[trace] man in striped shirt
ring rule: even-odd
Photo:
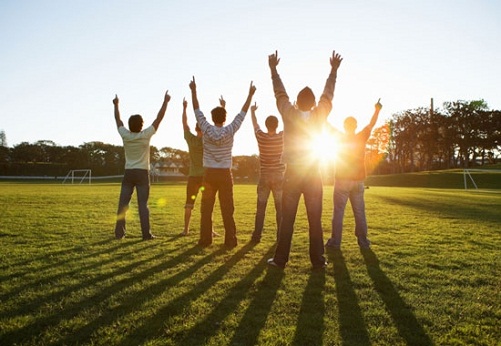
[[[256,89],[251,82],[247,98],[240,112],[231,123],[225,126],[226,118],[226,110],[222,107],[216,107],[211,112],[214,125],[209,123],[200,109],[194,76],[189,85],[191,91],[193,107],[197,121],[203,133],[203,160],[204,172],[201,208],[201,221],[200,238],[198,244],[203,247],[208,246],[212,243],[212,215],[216,194],[218,195],[225,232],[224,241],[225,247],[232,248],[237,246],[236,227],[234,219],[233,182],[231,170],[232,164],[232,152],[234,136],[240,127],[250,106],[251,101]]]
[[[252,241],[256,243],[260,242],[262,234],[267,204],[270,192],[273,194],[276,215],[276,227],[277,225],[276,237],[278,240],[278,232],[282,215],[282,192],[283,174],[285,167],[282,162],[283,144],[283,131],[277,133],[278,121],[277,117],[271,115],[266,118],[265,123],[268,132],[262,131],[257,121],[255,111],[259,107],[255,104],[251,106],[251,116],[256,138],[258,143],[260,163],[260,176],[257,188],[257,206],[255,218],[255,227],[252,236]]]

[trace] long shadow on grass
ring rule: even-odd
[[[168,289],[174,287],[184,280],[190,277],[198,270],[218,256],[222,255],[226,252],[223,248],[208,255],[185,270],[152,285],[146,286],[140,291],[131,293],[131,296],[122,296],[123,303],[114,308],[107,310],[91,322],[79,329],[75,330],[63,340],[61,340],[61,344],[84,344],[91,341],[95,334],[100,328],[113,326],[115,325],[120,329],[119,324],[124,317],[135,312],[139,311],[144,304],[158,296],[165,294]],[[145,340],[152,336],[150,331],[158,329],[160,334],[164,319],[164,315],[161,315],[152,322],[143,323],[139,329],[144,328],[144,331],[137,333],[130,339],[126,336],[124,341],[120,344],[127,345],[134,345],[143,344]],[[160,267],[165,268],[182,262],[185,263],[190,260],[191,255],[199,252],[201,248],[196,246],[191,249],[169,261],[167,266],[164,264]],[[151,276],[150,269],[141,274],[139,280]],[[129,330],[134,329],[133,326],[125,326],[125,334]],[[111,296],[113,293],[104,292],[107,296]],[[151,317],[148,321],[155,318]]]
[[[166,305],[158,309],[154,315],[147,319],[142,320],[142,324],[130,332],[124,339],[122,343],[126,345],[141,344],[148,340],[152,340],[161,336],[165,336],[166,332],[165,322],[174,316],[178,315],[193,301],[203,294],[213,286],[227,274],[231,268],[237,264],[255,245],[249,242],[229,258],[225,264],[221,266],[202,281],[198,283],[189,291],[173,300]],[[172,333],[167,336],[173,340],[185,337],[184,331],[182,335]],[[206,261],[198,266],[199,268],[216,256],[214,255],[208,256]],[[205,335],[199,335],[201,342],[192,344],[203,344],[206,337]],[[192,272],[182,274],[185,276],[191,276]]]
[[[325,273],[322,269],[321,271],[313,271],[310,275],[306,288],[304,292],[301,307],[298,318],[298,322],[292,345],[302,346],[305,345],[323,345],[322,339],[325,328],[324,322],[325,308],[324,300],[325,278]]]
[[[167,262],[151,267],[139,274],[117,281],[93,294],[82,299],[68,304],[63,309],[42,316],[34,320],[30,323],[14,331],[6,333],[1,336],[2,341],[8,341],[21,343],[28,338],[32,338],[34,334],[39,334],[43,331],[56,326],[62,322],[69,320],[77,316],[83,311],[92,307],[101,304],[115,294],[117,294],[138,282],[145,280],[155,274],[184,261],[191,255],[199,251],[198,247],[193,247]],[[111,272],[93,277],[83,281],[76,285],[67,287],[51,297],[51,302],[59,302],[72,293],[97,285],[100,281],[104,281],[115,276],[123,275],[132,271],[137,267],[153,260],[157,260],[165,257],[165,253],[160,253],[150,258],[143,258],[139,261],[135,262]],[[86,343],[81,340],[88,340],[93,332],[104,325],[100,323],[90,323],[81,329],[85,332],[78,330],[73,331],[71,336],[64,340],[61,340],[60,344]],[[133,292],[134,296],[129,298],[127,302],[133,306],[127,305],[127,312],[132,311],[137,301],[143,302],[144,298],[136,298],[141,297],[141,293]],[[29,306],[25,306],[19,311],[37,311],[35,307]],[[37,306],[46,303],[38,301]],[[162,286],[162,292],[166,289]],[[149,290],[145,287],[144,291]]]
[[[40,261],[44,261],[48,258],[58,258],[62,255],[66,255],[70,252],[75,251],[82,251],[86,249],[89,245],[81,245],[69,247],[61,250],[61,249],[52,252],[42,251],[38,251],[36,256],[30,257],[25,256],[21,261],[17,261],[9,262],[8,265],[4,265],[0,266],[0,271],[4,270],[8,268],[16,267],[17,272],[9,275],[4,276],[0,276],[0,280],[4,280],[14,278],[22,277],[24,275],[33,273],[33,268],[23,268],[24,272],[21,268],[26,265],[31,265],[35,262]],[[35,269],[38,271],[43,270],[57,266],[58,262],[54,263],[51,263]],[[90,244],[90,246],[98,246],[107,244],[111,241],[105,240]],[[60,262],[61,264],[66,263],[66,259]],[[93,254],[89,254],[89,257],[95,255]]]
[[[363,346],[371,344],[366,325],[359,305],[359,301],[354,289],[342,252],[340,251],[328,251],[328,259],[334,264],[334,277],[336,285],[338,307],[339,313],[339,329],[343,345]]]
[[[90,258],[94,258],[100,255],[112,253],[118,249],[123,249],[136,243],[125,243],[111,247],[107,247],[95,252],[89,252],[83,255],[76,257],[77,249],[82,250],[80,246],[74,249],[65,249],[65,258],[54,263],[45,264],[39,268],[35,268],[37,279],[32,281],[28,279],[23,280],[21,285],[16,287],[12,287],[11,290],[0,295],[0,301],[4,301],[20,295],[23,291],[35,288],[39,288],[63,278],[72,276],[97,267],[101,267],[105,264],[115,262],[122,257],[128,257],[138,249],[131,249],[130,253],[124,253],[119,256],[111,257],[107,261],[94,262],[77,266],[77,264]],[[53,253],[47,253],[43,258],[39,256],[39,260],[43,260],[50,263]],[[68,271],[60,271],[59,267],[67,267],[71,264],[75,269]],[[7,277],[11,279],[29,274],[27,273],[18,274],[14,273]],[[54,274],[43,274],[45,270],[58,271]],[[34,298],[38,299],[41,297],[35,297],[31,295],[30,298]],[[33,274],[33,269],[28,273]],[[63,255],[59,251],[57,255]],[[7,280],[2,277],[2,281]],[[71,254],[70,258],[66,257]]]
[[[499,212],[499,206],[488,204],[490,205],[485,204],[481,205],[477,203],[466,204],[458,203],[451,204],[443,202],[435,201],[431,203],[429,198],[423,199],[398,198],[386,196],[378,196],[378,198],[383,200],[392,204],[403,205],[416,209],[424,210],[435,214],[446,215],[455,219],[467,219],[487,221],[497,223],[501,222],[501,215]]]
[[[368,273],[374,284],[376,290],[385,304],[388,310],[391,315],[400,335],[405,341],[407,345],[425,346],[434,344],[426,333],[422,326],[416,318],[411,309],[405,302],[399,294],[390,280],[381,269],[376,255],[371,249],[366,250],[361,250],[367,269]]]
[[[11,291],[1,295],[2,301],[10,299],[16,298],[16,308],[13,310],[8,310],[0,312],[0,317],[16,315],[38,310],[41,306],[64,299],[68,295],[75,292],[80,289],[89,285],[94,285],[109,278],[112,274],[103,274],[96,277],[90,277],[81,281],[74,285],[64,286],[64,288],[56,292],[49,292],[47,299],[39,294],[45,292],[39,289],[49,285],[53,285],[62,279],[81,274],[86,271],[101,267],[107,264],[111,264],[119,262],[123,258],[129,258],[131,253],[137,251],[137,248],[132,248],[130,252],[123,253],[119,255],[111,256],[107,261],[95,261],[87,265],[77,266],[76,264],[80,262],[80,259],[72,259],[74,269],[70,271],[57,271],[57,273],[52,275],[45,275],[41,272],[37,272],[38,279],[34,281],[28,282],[21,286],[13,288]],[[143,259],[143,260],[118,269],[114,274],[118,275],[126,273],[138,265],[146,262],[151,259]],[[118,248],[122,248],[133,245],[138,243],[127,243],[116,247],[105,249],[92,253],[95,256],[104,253],[111,253]],[[38,293],[23,295],[22,292],[30,290]],[[55,268],[64,263],[50,267],[55,270],[60,270]],[[69,266],[69,261],[67,258],[64,267]],[[92,257],[88,254],[83,256],[84,259]],[[18,298],[20,296],[25,296],[25,299]],[[145,251],[144,247],[141,251]]]
[[[271,257],[274,249],[273,245],[254,268],[237,284],[232,289],[226,296],[212,311],[204,320],[200,322],[185,333],[185,336],[179,344],[186,345],[198,345],[203,344],[204,340],[217,333],[217,329],[213,326],[221,324],[228,315],[237,310],[240,302],[247,296],[253,285],[266,267],[266,260]],[[234,334],[230,345],[252,345],[257,344],[257,340],[260,331],[263,327],[283,277],[283,271],[270,268],[260,285],[254,297]]]

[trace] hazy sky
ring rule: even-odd
[[[437,108],[447,101],[484,99],[491,109],[501,109],[501,43],[501,2],[496,0],[433,0],[411,1],[389,0],[349,0],[297,1],[293,0],[211,1],[38,0],[0,0],[0,130],[4,130],[10,148],[20,143],[53,140],[56,144],[77,146],[94,140],[121,146],[121,140],[114,123],[112,99],[117,93],[120,99],[122,119],[126,122],[130,114],[141,113],[147,126],[152,123],[160,107],[166,89],[172,96],[165,118],[152,142],[159,149],[166,146],[188,150],[182,134],[181,114],[183,97],[190,101],[188,116],[192,130],[195,124],[188,84],[192,76],[196,77],[201,108],[208,117],[221,94],[226,99],[230,122],[242,107],[251,79],[258,88],[254,98],[258,105],[258,119],[263,128],[266,115],[277,114],[266,56],[277,50],[281,59],[278,70],[292,100],[305,85],[310,86],[319,98],[330,68],[329,59],[333,50],[340,53],[344,59],[339,70],[333,106],[329,121],[339,128],[347,115],[356,116],[361,126],[368,122],[379,96],[383,105],[378,126],[399,111],[429,106],[432,97]],[[249,115],[235,138],[234,155],[258,153]]]

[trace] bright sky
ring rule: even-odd
[[[210,110],[217,106],[220,95],[226,98],[229,122],[238,113],[246,98],[250,81],[255,83],[258,120],[263,128],[265,116],[277,113],[272,88],[267,56],[277,50],[281,59],[278,69],[292,101],[304,86],[309,85],[319,98],[330,68],[329,59],[333,50],[340,53],[344,59],[339,70],[333,106],[329,121],[341,129],[342,120],[349,115],[355,116],[362,127],[369,121],[379,96],[383,107],[377,126],[399,111],[429,106],[432,97],[437,108],[447,101],[484,99],[491,109],[501,109],[501,43],[501,2],[494,0],[433,0],[411,1],[389,0],[320,0],[316,1],[256,0],[248,1],[226,0],[142,1],[110,0],[1,0],[0,8],[0,130],[4,130],[10,148],[20,143],[53,140],[56,144],[77,146],[94,140],[121,146],[121,140],[114,123],[112,99],[118,94],[124,123],[132,113],[142,114],[147,126],[154,120],[167,89],[172,97],[165,118],[151,144],[160,149],[165,146],[188,150],[182,132],[181,116],[183,96],[190,102],[188,116],[192,130],[195,124],[188,84],[192,76],[196,77],[201,108],[210,119]],[[234,155],[249,155],[258,151],[249,114],[235,139]]]

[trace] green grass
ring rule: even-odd
[[[199,217],[198,201],[193,218],[191,236],[181,238],[185,185],[153,185],[150,198],[152,232],[162,238],[147,242],[141,240],[135,200],[128,214],[128,237],[121,241],[114,240],[113,227],[120,186],[116,184],[97,184],[90,186],[73,186],[34,184],[0,184],[0,345],[328,345],[498,345],[501,338],[501,271],[499,258],[501,246],[501,194],[448,189],[372,187],[365,192],[372,251],[362,253],[356,245],[351,212],[347,209],[342,252],[328,254],[330,265],[324,273],[311,271],[308,255],[307,223],[304,206],[300,205],[289,264],[283,272],[266,266],[266,259],[272,256],[274,245],[274,217],[270,206],[262,242],[254,246],[248,243],[253,228],[255,207],[255,185],[238,185],[234,188],[239,247],[225,251],[220,237],[207,249],[197,248]],[[324,193],[324,239],[329,235],[332,210],[332,187],[326,186]],[[224,234],[218,205],[215,214],[215,231]]]

